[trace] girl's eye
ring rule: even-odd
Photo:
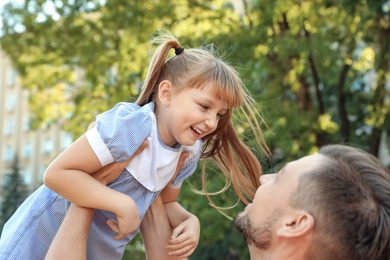
[[[219,119],[223,118],[224,114],[218,113],[217,116]]]
[[[204,105],[200,104],[200,105],[204,110],[208,110],[210,108],[206,105]]]

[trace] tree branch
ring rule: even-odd
[[[345,63],[341,70],[337,86],[337,93],[336,91],[337,99],[337,107],[339,112],[340,122],[340,126],[341,140],[346,143],[349,139],[350,126],[349,121],[347,115],[346,102],[345,104],[346,99],[344,91],[345,82],[346,80],[347,74],[351,66],[350,64]]]

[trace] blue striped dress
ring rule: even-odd
[[[182,182],[194,172],[201,153],[202,143],[200,139],[192,146],[178,145],[174,148],[164,145],[160,138],[154,113],[154,102],[150,103],[141,107],[132,103],[118,103],[114,108],[96,116],[96,127],[87,132],[86,136],[92,148],[103,166],[113,162],[118,162],[128,159],[138,148],[144,140],[148,139],[148,147],[133,159],[121,174],[109,187],[128,195],[136,202],[141,220],[150,205],[166,185],[175,188],[179,188]],[[43,259],[70,205],[68,201],[43,185],[27,198],[5,225],[0,240],[0,260],[26,259],[33,260]],[[115,219],[115,215],[111,212],[96,210],[88,238],[88,259],[121,259],[126,246],[140,230],[138,229],[120,241],[112,239],[115,233],[106,225],[106,219]],[[168,183],[172,177],[180,156],[183,151],[189,152],[189,156],[186,160],[184,166],[173,181]]]

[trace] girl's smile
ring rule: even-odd
[[[198,138],[199,138],[199,136],[204,132],[202,131],[196,127],[195,126],[191,126],[191,129]]]

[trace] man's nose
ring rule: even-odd
[[[262,185],[268,182],[273,180],[274,179],[276,174],[265,174],[261,176],[260,175],[259,181],[260,179],[260,184]]]

